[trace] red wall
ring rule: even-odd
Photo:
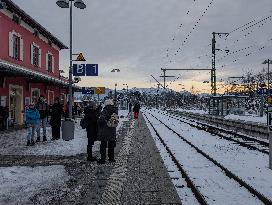
[[[16,64],[26,67],[33,70],[48,74],[52,76],[59,77],[59,51],[50,46],[45,42],[40,39],[39,37],[35,37],[32,33],[20,25],[14,22],[7,16],[0,12],[0,43],[1,47],[0,52],[0,59]],[[24,41],[24,57],[23,61],[13,59],[13,58],[9,57],[9,32],[13,31],[13,30],[21,35]],[[36,67],[31,64],[30,53],[31,48],[30,46],[33,42],[39,46],[41,50],[41,68]],[[54,57],[55,60],[54,73],[49,73],[46,69],[46,54],[48,51],[52,53]]]

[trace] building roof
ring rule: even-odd
[[[13,2],[10,0],[2,0],[2,2],[5,2],[8,10],[16,14],[25,22],[34,28],[35,28],[42,34],[48,38],[61,49],[68,49],[68,47],[57,38],[40,24],[34,19],[24,11],[17,5]]]
[[[31,70],[24,67],[1,60],[0,61],[0,73],[8,74],[12,75],[21,76],[29,77],[28,78],[37,80],[40,82],[44,81],[45,82],[49,82],[55,84],[61,85],[65,87],[69,86],[68,85],[68,82],[62,80],[40,72]]]

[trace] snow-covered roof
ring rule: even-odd
[[[33,77],[38,80],[43,80],[57,84],[68,86],[68,83],[62,80],[51,76],[37,71],[31,70],[25,67],[24,67],[1,60],[0,61],[0,72],[2,72],[14,74],[18,74],[23,76],[32,77]]]

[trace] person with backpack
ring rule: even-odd
[[[88,142],[87,149],[87,160],[90,161],[96,161],[96,159],[97,158],[93,157],[92,150],[94,143],[97,139],[98,125],[99,110],[98,110],[95,102],[90,102],[88,106],[87,105],[84,111],[85,115],[80,124],[83,129],[86,129],[87,133]]]
[[[25,113],[25,120],[27,128],[27,146],[33,145],[35,144],[34,140],[35,130],[40,118],[40,116],[39,111],[35,108],[34,104],[30,104],[28,108],[26,108]]]
[[[134,119],[138,119],[139,116],[140,106],[139,102],[136,102],[133,108],[134,115]]]
[[[40,117],[40,121],[38,125],[36,130],[37,132],[37,142],[40,142],[40,130],[42,126],[43,134],[43,141],[47,141],[46,135],[46,131],[48,116],[49,112],[48,108],[48,104],[45,101],[44,95],[43,97],[42,94],[38,100],[38,103],[36,105],[37,110],[39,111]]]
[[[109,162],[115,162],[114,155],[114,149],[116,145],[116,126],[117,128],[119,122],[118,111],[117,107],[114,106],[114,103],[112,99],[106,99],[104,105],[105,106],[103,109],[98,120],[98,140],[101,141],[100,148],[101,159],[97,162],[100,164],[105,164],[106,158],[106,148],[108,148],[108,154]]]
[[[51,106],[50,110],[51,120],[50,118],[50,123],[52,130],[52,140],[56,140],[60,139],[60,134],[61,120],[63,113],[63,108],[58,97],[55,98],[55,103]]]

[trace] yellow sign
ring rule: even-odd
[[[267,100],[268,104],[271,105],[272,105],[272,96],[269,96]]]
[[[76,61],[86,61],[83,55],[83,53],[79,53],[78,57],[77,57]]]
[[[105,94],[105,87],[96,87],[95,92],[95,94]]]

